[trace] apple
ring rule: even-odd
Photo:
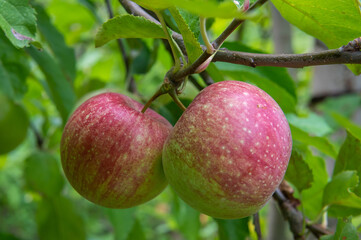
[[[270,198],[283,179],[291,153],[292,143],[290,129],[284,114],[278,105],[267,93],[255,86],[243,82],[233,81],[225,81],[213,84],[204,89],[192,102],[175,125],[164,146],[163,153],[163,165],[164,171],[170,185],[181,198],[191,206],[199,211],[215,218],[230,219],[242,218],[256,213]]]
[[[164,118],[150,108],[144,113],[140,112],[144,105],[122,94],[108,92],[100,94],[89,99],[77,108],[66,124],[61,141],[61,158],[62,166],[66,176],[70,183],[78,193],[90,201],[99,205],[110,208],[127,208],[135,206],[150,200],[156,196],[166,187],[167,183],[162,167],[161,155],[163,145],[172,128],[171,124]]]
[[[27,115],[23,107],[17,104],[8,97],[2,93],[0,93],[0,155],[7,153],[16,148],[26,137],[27,131],[29,124],[29,120]]]

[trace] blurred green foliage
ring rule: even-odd
[[[103,240],[182,239],[256,239],[256,234],[250,218],[234,220],[216,220],[198,212],[187,205],[168,187],[161,195],[149,202],[138,207],[123,210],[107,209],[93,204],[79,196],[66,180],[60,166],[59,145],[64,124],[75,107],[91,96],[104,91],[121,92],[143,102],[152,96],[173,64],[171,56],[160,39],[122,39],[128,63],[124,62],[116,41],[112,41],[100,48],[94,48],[96,32],[109,17],[104,0],[32,0],[29,5],[28,0],[0,0],[0,108],[0,150],[13,137],[18,137],[18,147],[1,152],[0,159],[0,240],[18,239],[25,240],[42,239],[46,240],[95,239]],[[327,98],[312,110],[309,106],[312,71],[309,67],[298,72],[299,80],[295,82],[286,69],[266,67],[251,68],[223,63],[211,64],[208,70],[215,81],[230,79],[250,82],[267,91],[282,107],[291,125],[294,142],[294,151],[286,178],[296,190],[295,196],[301,199],[300,209],[311,221],[321,221],[327,212],[339,221],[335,234],[323,239],[337,239],[341,236],[357,239],[356,230],[361,230],[361,168],[361,128],[349,120],[360,108],[361,96],[353,94],[331,98]],[[360,17],[349,0],[346,9],[353,17],[345,20],[342,14],[328,15],[328,10],[312,7],[312,12],[322,24],[322,29],[330,30],[332,34],[300,21],[282,5],[284,0],[276,0],[275,4],[288,20],[309,34],[327,40],[330,46],[336,46],[350,35],[359,34]],[[224,46],[232,50],[259,53],[268,53],[274,51],[270,37],[271,27],[270,11],[268,7],[264,7],[246,21],[243,29],[231,36]],[[219,9],[214,7],[217,1],[208,3],[204,9],[194,8],[189,1],[174,1],[190,12],[173,8],[171,13],[176,14],[174,20],[168,12],[166,20],[183,34],[192,62],[200,53],[199,46],[193,45],[200,40],[197,12],[215,16],[225,16],[228,9],[234,9],[229,0]],[[182,113],[169,96],[162,96],[151,106],[174,124]],[[302,52],[312,48],[313,38],[293,27],[295,52]],[[209,36],[214,38],[223,31],[230,20],[208,18]],[[331,19],[335,21],[351,21],[352,31],[346,36],[339,36],[333,40],[334,34],[343,33],[337,26],[325,24]],[[199,91],[189,81],[180,99],[185,105],[189,104]],[[260,212],[262,233],[267,236],[269,207],[267,204]],[[116,0],[111,0],[111,5],[116,15],[127,13]],[[326,158],[336,162],[333,173],[326,170]],[[22,113],[12,115],[10,120],[4,117],[8,104],[13,111]],[[127,92],[131,78],[135,79],[136,93]],[[347,130],[347,137],[334,137],[342,128]],[[327,7],[331,9],[344,1],[332,0]],[[24,141],[21,135],[21,128],[25,126],[27,132]],[[32,38],[37,41],[31,45],[29,40],[18,40],[25,37]],[[133,37],[127,29],[121,37]],[[202,80],[197,74],[194,78],[204,87]],[[303,8],[309,1],[303,0],[298,3]],[[142,22],[130,22],[135,29]],[[145,31],[142,36],[146,37],[153,31]],[[148,3],[157,4],[157,1],[137,1]],[[196,0],[196,6],[201,6],[202,0]],[[22,18],[20,13],[26,13],[27,18]],[[104,34],[115,35],[111,30]],[[16,30],[19,35],[14,35],[12,29]]]

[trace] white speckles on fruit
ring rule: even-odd
[[[286,162],[283,158],[287,158],[286,149],[282,149],[283,144],[289,146],[288,142],[279,140],[282,136],[290,142],[286,119],[282,121],[282,112],[275,102],[263,91],[246,83],[229,81],[231,82],[215,83],[201,92],[199,96],[194,100],[177,123],[174,129],[183,135],[189,135],[186,121],[182,122],[187,114],[195,116],[194,126],[198,126],[197,137],[191,136],[182,139],[186,140],[181,146],[182,150],[181,154],[174,154],[170,151],[163,158],[163,162],[169,162],[169,167],[176,164],[192,166],[192,171],[182,171],[183,168],[177,169],[172,168],[167,172],[167,163],[164,164],[165,174],[169,178],[169,182],[186,202],[200,211],[214,217],[223,218],[237,218],[247,216],[241,214],[252,214],[250,209],[264,204],[271,195],[277,185],[282,180]],[[185,160],[185,152],[191,152],[192,159]],[[202,105],[212,104],[212,107],[203,110]],[[272,174],[275,178],[268,180],[268,176]],[[207,118],[211,117],[212,121],[206,122]],[[165,145],[165,150],[168,146],[172,150],[171,145]],[[219,201],[224,195],[225,201]],[[177,139],[176,133],[171,138]],[[280,165],[282,170],[275,169]],[[189,181],[189,179],[197,179],[197,181]],[[205,149],[210,156],[206,156]],[[272,147],[275,143],[276,147]]]

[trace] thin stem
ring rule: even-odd
[[[145,10],[135,3],[131,1],[125,0],[119,0],[120,3],[128,13],[130,13],[136,16],[140,16],[144,17],[149,20],[155,23],[160,25],[160,22],[148,13]],[[184,54],[186,54],[186,49],[184,44],[182,35],[176,32],[172,31],[172,36],[175,41],[181,49]]]
[[[214,81],[210,75],[209,75],[207,71],[204,71],[199,74],[203,80],[205,84],[209,86],[210,85],[214,83]]]
[[[259,214],[258,212],[254,214],[253,217],[253,223],[255,227],[255,231],[257,235],[258,240],[262,240],[262,236],[260,222]]]
[[[179,99],[175,89],[174,89],[170,91],[169,94],[172,98],[175,103],[184,111],[186,110],[186,108],[183,104]]]
[[[155,11],[156,14],[159,20],[166,35],[171,48],[174,59],[175,64],[174,71],[179,71],[179,70],[181,67],[181,63],[180,58],[184,59],[184,56],[182,56],[182,53],[177,45],[174,41],[169,32],[167,28],[167,26],[163,17],[162,13],[158,11]]]
[[[30,122],[30,127],[33,132],[35,136],[38,149],[43,149],[44,145],[44,140],[40,133],[32,122]]]
[[[160,96],[164,94],[165,94],[162,90],[162,86],[148,101],[144,106],[142,110],[141,111],[142,113],[146,113],[144,112],[149,108],[153,101],[157,99]]]
[[[207,35],[206,26],[206,18],[202,17],[200,17],[200,29],[201,35],[207,49],[207,53],[210,54],[214,53],[215,50],[209,40],[209,39]]]
[[[174,74],[173,78],[175,81],[179,81],[179,79],[183,79],[185,77],[194,73],[212,54],[211,54],[206,51],[204,51],[202,55],[194,62],[189,66],[186,68],[179,71]],[[218,50],[222,44],[231,33],[245,20],[241,19],[234,19],[230,24],[212,44],[214,48],[214,49]],[[247,12],[253,10],[258,7],[263,5],[268,0],[259,0],[253,4],[248,10]]]

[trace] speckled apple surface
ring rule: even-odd
[[[286,171],[292,148],[292,140],[289,126],[284,114],[276,102],[264,91],[252,85],[243,82],[233,81],[226,81],[213,84],[202,91],[189,106],[174,127],[164,146],[163,155],[163,166],[168,182],[184,201],[201,212],[216,218],[232,219],[245,217],[256,213],[269,199],[282,180]]]
[[[104,93],[89,99],[76,109],[66,124],[61,141],[61,159],[63,168],[67,178],[76,191],[89,200],[97,204],[111,208],[126,208],[141,204],[155,197],[164,189],[167,183],[162,167],[161,157],[163,145],[172,128],[171,124],[161,116],[149,108],[144,114],[140,112],[144,106],[128,97],[117,93]]]

